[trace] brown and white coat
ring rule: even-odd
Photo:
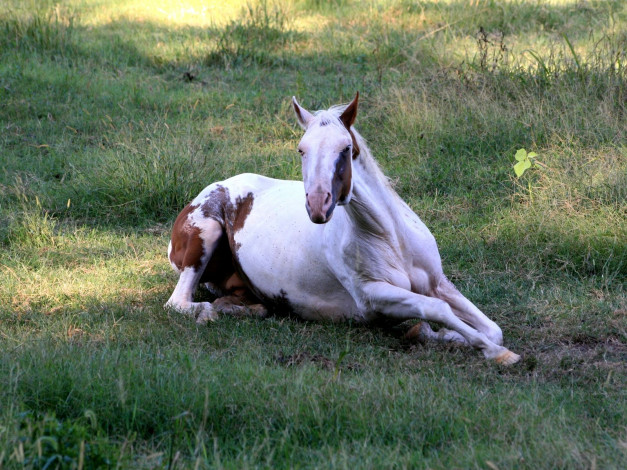
[[[196,317],[199,322],[216,319],[218,312],[265,314],[266,308],[285,310],[309,320],[350,320],[368,323],[383,320],[400,322],[411,319],[433,321],[446,326],[435,333],[425,321],[417,327],[421,335],[438,340],[462,342],[481,350],[487,358],[505,364],[517,362],[520,357],[502,346],[502,330],[460,293],[444,276],[435,239],[419,218],[391,187],[371,155],[366,143],[352,126],[356,118],[358,99],[358,95],[349,105],[312,114],[292,100],[298,121],[305,131],[298,148],[302,156],[303,181],[283,181],[252,174],[242,174],[208,186],[184,209],[175,221],[168,258],[181,277],[167,305]],[[193,301],[193,294],[199,283],[206,283],[221,297],[212,303]]]

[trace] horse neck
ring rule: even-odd
[[[360,156],[353,163],[353,195],[351,201],[347,206],[347,213],[358,228],[379,237],[384,236],[395,235],[398,231],[397,229],[402,222],[401,214],[404,203],[390,185],[387,179],[372,156],[364,141],[356,135],[360,149]]]

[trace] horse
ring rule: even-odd
[[[363,138],[353,126],[357,115],[359,96],[358,92],[348,105],[339,105],[313,113],[300,106],[295,97],[291,99],[297,120],[304,132],[297,149],[301,156],[303,181],[278,180],[255,174],[241,174],[209,185],[181,211],[174,223],[168,250],[169,261],[179,274],[178,282],[165,306],[195,318],[200,323],[216,320],[219,314],[265,316],[270,311],[287,312],[305,320],[350,321],[367,324],[385,321],[399,324],[412,319],[423,320],[410,330],[409,336],[466,344],[482,351],[486,359],[505,365],[517,363],[521,357],[502,345],[503,337],[501,328],[458,291],[444,274],[435,238],[421,220],[395,191],[377,164]],[[212,302],[194,302],[193,295],[201,282],[218,297]],[[436,322],[442,327],[435,332],[427,322]]]

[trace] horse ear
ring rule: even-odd
[[[295,97],[292,98],[292,103],[299,123],[303,129],[307,129],[308,124],[314,116],[308,111],[300,106],[297,101]]]
[[[359,94],[359,92],[357,92],[355,97],[347,107],[344,111],[340,117],[340,119],[349,131],[355,121],[357,113]]]

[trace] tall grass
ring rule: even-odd
[[[75,17],[66,9],[57,4],[51,7],[44,2],[24,8],[13,10],[3,11],[0,17],[0,28],[2,28],[2,34],[0,41],[3,47],[15,47],[25,49],[32,52],[38,51],[43,52],[57,52],[63,54],[72,53],[71,47],[73,42]]]
[[[298,38],[297,32],[290,28],[290,17],[285,3],[271,2],[262,0],[255,3],[247,3],[239,18],[230,22],[219,34],[215,48],[208,56],[206,60],[206,65],[222,65],[227,67],[241,65],[248,62],[270,65],[279,58],[273,53],[282,47]]]

